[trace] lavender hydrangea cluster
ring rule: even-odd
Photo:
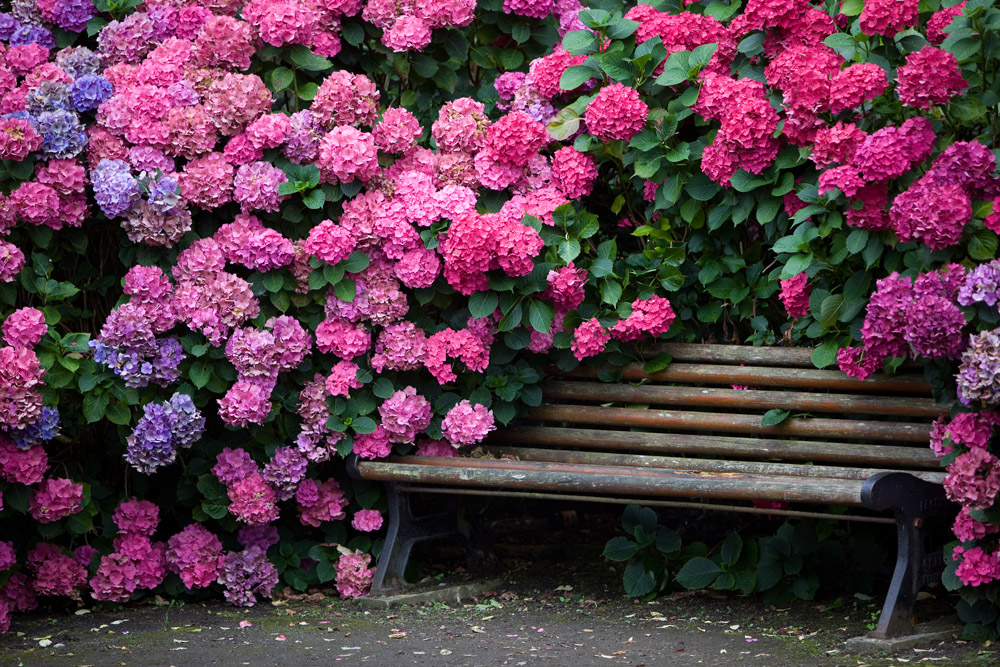
[[[1000,260],[995,259],[991,262],[979,265],[968,274],[960,287],[957,299],[959,304],[966,306],[981,302],[993,307],[1000,299]]]
[[[178,207],[181,202],[180,189],[176,179],[171,177],[161,175],[151,180],[148,186],[147,196],[147,200],[151,208],[156,212],[166,214],[176,213]]]
[[[99,340],[91,341],[90,345],[94,352],[94,360],[107,366],[125,381],[126,386],[135,388],[146,386],[151,383],[166,386],[176,381],[180,375],[179,365],[183,358],[182,346],[175,337],[154,340],[155,349],[151,352],[116,348],[106,344]]]
[[[178,447],[189,447],[200,438],[204,430],[205,420],[194,405],[190,395],[175,393],[167,403],[149,403],[144,406],[144,414],[139,420],[133,432],[126,438],[127,448],[125,458],[136,470],[149,475],[159,467],[173,463]]]
[[[956,377],[959,398],[964,405],[978,404],[991,405],[1000,405],[1000,329],[994,329],[970,336],[968,348],[963,352],[960,369]]]
[[[21,449],[27,449],[31,447],[53,439],[61,433],[60,415],[57,408],[47,406],[43,406],[37,419],[21,429],[11,429],[8,434],[16,445]]]
[[[141,196],[140,184],[132,175],[128,164],[121,160],[101,159],[96,168],[91,171],[90,176],[93,187],[96,202],[106,216],[111,219],[122,215],[131,209]]]
[[[278,576],[276,568],[267,558],[265,550],[258,546],[250,546],[240,552],[227,552],[224,557],[224,563],[219,572],[217,582],[225,587],[224,595],[227,601],[237,606],[254,606],[257,594],[270,599],[271,592],[278,582]]]

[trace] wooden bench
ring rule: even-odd
[[[925,521],[951,511],[941,485],[943,474],[927,443],[931,420],[948,412],[930,398],[930,386],[923,376],[911,372],[857,381],[836,370],[817,370],[811,365],[809,349],[670,344],[661,346],[674,360],[663,372],[645,373],[641,362],[614,370],[620,381],[600,382],[597,369],[584,368],[550,377],[543,385],[543,404],[493,435],[474,457],[393,456],[376,462],[351,458],[348,471],[357,478],[385,482],[390,503],[388,532],[373,586],[375,595],[400,581],[413,543],[455,531],[441,516],[413,517],[408,500],[409,493],[433,493],[565,499],[695,508],[888,523],[897,525],[898,555],[892,581],[874,637],[886,638],[913,634],[913,606],[920,587],[940,577],[943,555],[925,550]],[[818,508],[757,510],[752,499],[870,509],[833,515]],[[789,410],[793,415],[778,425],[762,426],[762,414],[771,409]]]

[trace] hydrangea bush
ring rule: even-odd
[[[47,596],[124,602],[159,590],[171,596],[207,588],[245,606],[276,588],[331,583],[346,598],[365,593],[379,549],[384,502],[379,487],[346,478],[344,457],[381,458],[395,451],[454,457],[540,400],[541,369],[641,359],[651,371],[668,365],[667,356],[643,357],[646,341],[662,339],[811,345],[818,367],[837,365],[859,379],[910,357],[925,359],[943,398],[956,400],[955,416],[936,425],[930,443],[948,467],[947,491],[961,506],[947,584],[964,589],[963,614],[972,637],[997,633],[1000,559],[994,410],[1000,399],[996,157],[998,10],[985,1],[664,0],[635,6],[614,0],[424,0],[401,3],[378,0],[14,0],[0,19],[0,330],[0,523],[0,628]]]

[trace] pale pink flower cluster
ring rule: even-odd
[[[361,532],[372,532],[380,529],[383,523],[383,519],[382,514],[376,510],[363,509],[365,510],[358,510],[354,515],[351,523],[352,527]]]
[[[472,405],[469,400],[462,400],[450,409],[442,421],[442,431],[446,439],[456,448],[461,446],[474,444],[483,440],[491,431],[495,430],[494,413],[482,404]]]
[[[408,386],[403,389],[395,392],[379,406],[378,410],[381,418],[381,426],[387,434],[390,441],[401,443],[413,443],[417,435],[429,426],[432,416],[432,411],[430,401],[422,395],[418,394],[415,388]]]
[[[369,567],[372,555],[356,550],[352,552],[342,553],[336,565],[337,573],[335,583],[338,592],[341,598],[348,599],[361,596],[367,594],[374,576],[374,570]]]

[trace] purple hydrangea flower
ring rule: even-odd
[[[59,27],[72,32],[82,32],[87,26],[87,22],[96,15],[94,4],[92,0],[57,0],[52,8],[53,20]]]
[[[103,70],[103,66],[100,55],[85,47],[70,47],[60,50],[55,57],[56,64],[70,76],[75,79],[87,74],[97,75]]]
[[[22,24],[12,32],[8,40],[9,46],[21,46],[36,43],[47,49],[51,49],[55,48],[56,44],[54,37],[51,31],[43,27],[29,24]]]
[[[957,301],[964,306],[968,306],[978,302],[982,302],[990,306],[995,306],[1000,299],[1000,260],[994,260],[988,263],[979,265],[968,274],[959,289]]]
[[[96,200],[103,213],[109,218],[114,218],[126,213],[139,200],[141,193],[140,185],[132,175],[127,163],[121,160],[101,159],[96,168],[92,170],[90,174]]]
[[[217,582],[225,586],[225,598],[234,605],[245,606],[252,606],[256,603],[255,593],[270,598],[271,592],[278,582],[277,570],[274,565],[267,560],[266,553],[258,546],[251,546],[240,552],[227,552],[224,557],[224,563],[219,572]]]
[[[173,462],[178,447],[189,447],[203,434],[205,421],[187,394],[175,393],[167,403],[149,403],[144,406],[144,413],[138,422],[132,434],[127,437],[127,450],[125,459],[140,472],[150,474],[157,468]]]
[[[9,41],[14,33],[21,25],[15,18],[8,13],[0,13],[0,41],[9,42]]]
[[[22,429],[11,429],[8,434],[17,446],[22,449],[26,449],[30,447],[52,439],[61,433],[60,416],[57,408],[43,406],[37,419]]]
[[[277,448],[273,457],[264,467],[263,474],[265,480],[274,488],[279,499],[284,500],[292,498],[299,483],[305,476],[308,463],[306,458],[298,448],[289,446]]]
[[[189,395],[177,392],[169,400],[166,407],[172,424],[171,428],[174,440],[178,447],[190,447],[204,434],[205,420],[194,404],[192,399]]]
[[[83,74],[74,81],[70,88],[73,106],[79,113],[95,109],[112,96],[113,88],[110,82],[102,76],[94,74]]]
[[[167,176],[161,176],[150,183],[147,198],[150,205],[154,210],[160,213],[170,213],[174,211],[180,202],[180,187],[175,179]]]
[[[969,345],[963,354],[960,368],[956,378],[959,398],[964,405],[978,404],[995,405],[1000,404],[1000,328],[990,331],[985,331],[970,337]]]
[[[74,157],[80,153],[87,144],[88,140],[84,127],[75,113],[66,110],[45,111],[31,118],[35,130],[43,136],[42,151],[55,158],[67,158]]]

